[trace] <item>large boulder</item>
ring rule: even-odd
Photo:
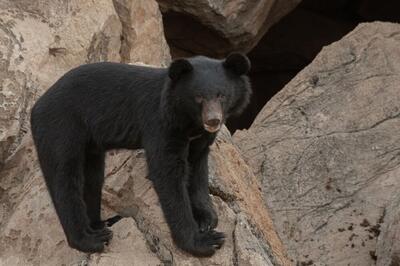
[[[0,8],[0,111],[0,166],[18,145],[18,143],[27,130],[28,111],[33,100],[46,89],[65,72],[74,66],[87,62],[101,60],[120,61],[119,53],[121,29],[121,25],[111,1],[102,0],[95,4],[84,1],[71,1],[67,2],[57,1],[38,1],[34,2],[26,1],[0,1]]]
[[[207,54],[217,56],[222,56],[228,51],[238,50],[249,51],[267,31],[271,26],[297,6],[302,0],[291,0],[287,1],[267,0],[248,1],[236,0],[231,1],[203,0],[157,0],[162,10],[166,15],[165,20],[167,26],[166,33],[168,41],[174,46],[174,39],[179,40],[179,45],[173,48],[181,51],[173,52],[178,55],[184,54],[187,50],[193,53]]]
[[[302,71],[264,107],[249,130],[237,132],[233,139],[240,148],[246,160],[255,172],[261,182],[264,199],[270,208],[274,222],[292,260],[301,265],[375,265],[377,241],[385,217],[399,217],[391,213],[400,206],[388,208],[400,189],[400,137],[398,133],[400,129],[400,24],[374,22],[360,25],[341,40],[324,48],[311,64]],[[392,221],[392,228],[399,228]]]
[[[164,65],[170,61],[170,57],[169,48],[165,39],[162,18],[157,2],[154,0],[113,0],[114,5],[122,24],[121,45],[120,53],[122,62],[139,62],[151,65]]]
[[[155,1],[144,1],[100,0],[95,3],[81,0],[71,1],[0,1],[0,8],[0,166],[15,149],[28,127],[27,118],[32,102],[63,74],[70,69],[84,63],[103,61],[141,62],[154,65],[164,65],[170,61],[169,50],[163,35],[163,28],[160,11]]]
[[[376,252],[377,260],[377,265],[382,266],[400,266],[400,207],[400,196],[398,195],[385,210],[385,214],[382,226],[379,228],[381,232],[378,239]]]

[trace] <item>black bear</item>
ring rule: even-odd
[[[101,193],[104,177],[105,152],[110,149],[135,149],[144,148],[148,165],[149,177],[152,181],[174,241],[178,247],[196,256],[210,256],[224,243],[224,234],[214,230],[218,222],[209,194],[208,185],[208,159],[209,147],[213,142],[220,127],[230,115],[240,113],[248,103],[251,92],[250,84],[246,74],[251,67],[247,57],[239,53],[233,53],[222,61],[201,56],[173,61],[168,68],[156,68],[107,62],[82,65],[66,73],[36,102],[31,113],[31,124],[33,137],[42,171],[53,203],[69,244],[73,248],[85,252],[101,252],[112,236],[111,230],[106,227],[100,216]]]

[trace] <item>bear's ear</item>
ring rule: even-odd
[[[175,81],[179,79],[182,75],[182,74],[187,73],[193,70],[193,67],[189,61],[185,59],[175,59],[170,65],[168,70],[168,74],[170,78],[170,79]]]
[[[232,53],[224,60],[223,65],[224,67],[230,70],[237,75],[243,75],[248,73],[251,67],[251,64],[249,59],[244,55],[240,53]]]

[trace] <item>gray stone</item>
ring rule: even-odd
[[[236,133],[233,140],[241,149],[246,160],[255,172],[262,184],[263,193],[280,236],[287,248],[290,257],[297,263],[308,265],[375,265],[377,239],[386,208],[400,189],[400,137],[398,133],[400,129],[400,24],[374,22],[360,25],[341,40],[324,48],[311,64],[302,71],[264,107],[249,130]]]
[[[391,203],[386,209],[383,223],[381,227],[379,228],[381,232],[378,239],[377,246],[376,254],[377,258],[377,265],[382,266],[395,266],[400,265],[400,207],[400,197],[396,196]]]

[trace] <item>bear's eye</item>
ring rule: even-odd
[[[195,101],[198,103],[202,103],[204,99],[202,96],[198,95],[196,96],[195,97]]]

